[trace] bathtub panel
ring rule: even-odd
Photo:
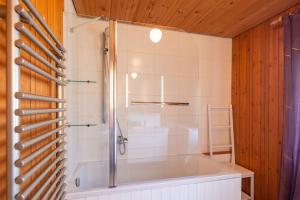
[[[162,199],[165,200],[171,200],[170,195],[170,188],[166,187],[168,188],[163,188],[162,195]]]
[[[170,186],[161,187],[153,185],[153,189],[146,189],[142,186],[140,187],[137,185],[133,187],[129,187],[128,192],[127,189],[118,189],[121,191],[113,191],[114,189],[106,191],[106,193],[100,191],[98,192],[88,192],[76,193],[79,195],[74,194],[68,195],[67,199],[82,200],[221,200],[241,200],[241,178],[230,178],[232,179],[227,179],[188,184],[182,184],[176,183],[176,185],[169,184]]]

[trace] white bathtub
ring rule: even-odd
[[[161,157],[142,159],[118,160],[118,187],[114,188],[107,188],[108,182],[108,162],[96,162],[84,163],[79,166],[69,184],[69,191],[67,195],[67,199],[95,200],[184,200],[241,200],[241,175],[233,171],[231,168],[211,160],[201,155],[186,155],[182,156]],[[75,178],[80,178],[80,187],[75,187]]]

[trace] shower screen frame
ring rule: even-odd
[[[109,114],[108,113],[109,120],[108,118],[109,126],[109,187],[115,187],[117,186],[116,182],[117,164],[117,140],[116,117],[116,99],[117,77],[117,21],[113,20],[110,20],[109,23],[109,59],[109,74],[108,72],[109,78],[109,110],[108,108]]]

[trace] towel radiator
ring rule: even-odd
[[[54,34],[31,2],[30,0],[11,0],[7,2],[7,97],[7,114],[8,118],[7,122],[8,186],[8,199],[15,199],[19,200],[30,199],[64,199],[66,194],[64,190],[66,186],[65,181],[66,177],[64,173],[66,169],[64,165],[66,161],[64,154],[65,137],[64,130],[67,126],[65,123],[64,108],[63,90],[65,74],[64,73],[65,66],[63,62],[64,58],[65,49]],[[49,81],[49,84],[56,88],[57,93],[56,97],[49,97],[20,91],[21,86],[21,68],[27,69],[43,79]],[[22,108],[20,104],[24,101],[35,102],[48,102],[49,108]],[[27,124],[22,118],[33,116],[37,117],[46,114],[52,119]],[[26,151],[33,147],[37,147],[30,154],[24,155],[22,151]],[[50,130],[42,131],[39,129],[51,126]],[[37,134],[31,134],[33,130]],[[31,47],[33,43],[35,48]]]

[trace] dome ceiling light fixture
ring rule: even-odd
[[[150,38],[152,42],[156,43],[160,42],[160,41],[162,37],[162,32],[161,30],[157,28],[154,28],[150,30],[149,35]]]

